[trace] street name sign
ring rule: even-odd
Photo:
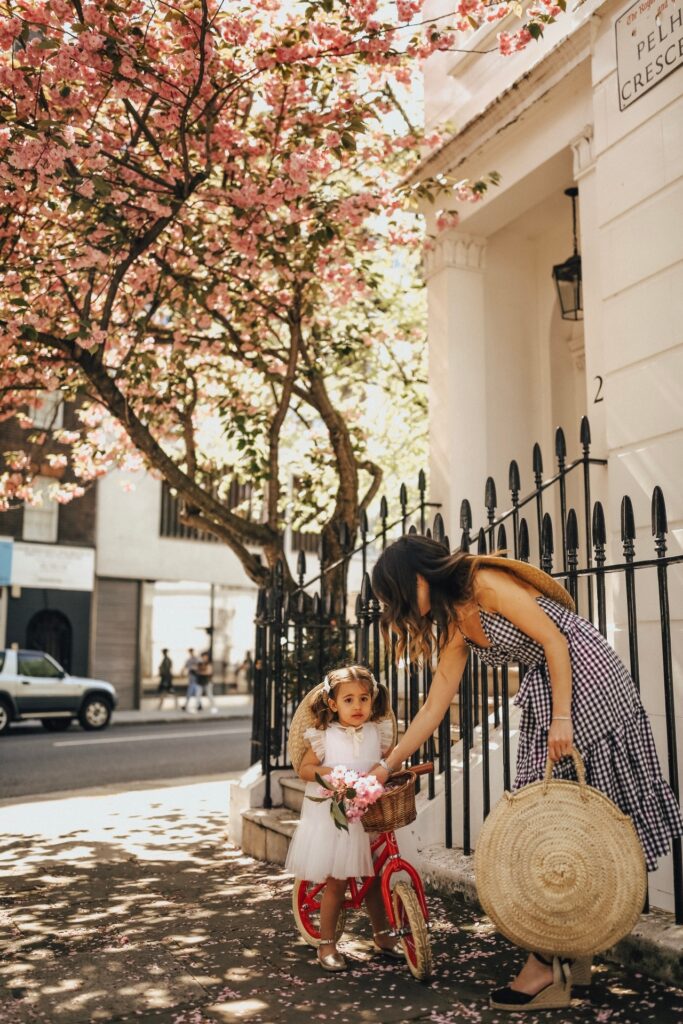
[[[620,110],[626,109],[683,64],[683,0],[638,0],[615,21],[616,38],[617,70]]]

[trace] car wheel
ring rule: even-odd
[[[109,723],[112,713],[112,709],[110,704],[106,698],[95,695],[90,695],[84,702],[78,715],[79,721],[82,727],[87,730],[97,730],[104,729]]]
[[[12,718],[12,711],[11,707],[7,701],[3,699],[0,699],[0,735],[8,731]]]
[[[49,718],[41,719],[41,723],[48,732],[57,732],[66,730],[71,726],[72,718]]]

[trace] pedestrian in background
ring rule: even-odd
[[[208,699],[211,713],[216,714],[218,710],[215,700],[213,690],[213,666],[209,651],[206,651],[201,654],[197,670],[198,680],[203,695]]]
[[[169,656],[168,649],[164,648],[162,651],[162,658],[158,670],[160,679],[158,688],[159,700],[158,710],[162,708],[165,696],[168,694],[174,698],[175,708],[178,709],[178,698],[173,683],[173,671],[172,662]]]
[[[251,652],[247,651],[242,662],[237,670],[237,674],[244,673],[244,677],[247,687],[247,692],[252,695],[253,691],[254,675],[254,663],[252,659]]]
[[[201,696],[202,690],[199,681],[198,670],[200,662],[192,647],[188,651],[188,657],[184,666],[184,670],[187,674],[187,687],[185,701],[183,711],[191,712],[190,701],[194,696],[196,699],[196,710],[201,712],[202,708]]]

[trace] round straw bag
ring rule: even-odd
[[[417,816],[415,800],[415,792],[416,774],[410,771],[393,774],[385,786],[385,793],[373,804],[367,809],[360,820],[365,831],[372,833],[390,831],[403,827],[413,822]]]
[[[290,759],[294,770],[298,772],[302,760],[306,751],[307,747],[304,735],[309,728],[315,728],[315,720],[312,710],[312,706],[322,689],[322,684],[320,684],[307,693],[298,706],[291,722],[288,737],[288,747]],[[382,720],[391,719],[393,731],[392,746],[397,742],[397,724],[393,713],[390,708]]]
[[[643,908],[646,892],[646,870],[642,848],[632,822],[608,797],[586,784],[584,765],[578,750],[572,752],[579,782],[552,779],[552,761],[547,762],[545,779],[504,796],[485,821],[477,844],[474,861],[477,890],[480,902],[498,930],[513,943],[528,950],[573,958],[605,951],[632,930]]]

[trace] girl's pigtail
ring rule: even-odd
[[[387,688],[383,684],[378,683],[376,692],[373,699],[373,710],[371,720],[375,721],[385,717],[389,708],[389,696]]]
[[[311,706],[311,710],[315,720],[315,727],[319,729],[327,729],[333,720],[334,715],[326,700],[326,694],[320,692]]]

